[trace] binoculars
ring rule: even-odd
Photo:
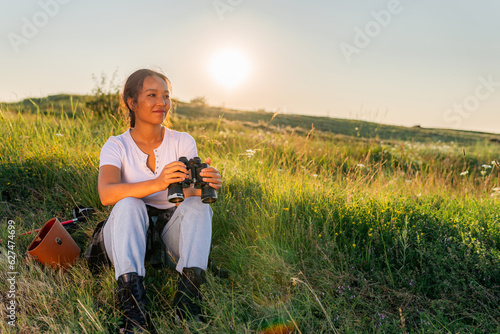
[[[185,157],[180,157],[179,161],[184,163],[188,171],[188,177],[182,182],[170,184],[168,188],[168,200],[172,203],[181,203],[184,199],[183,188],[188,188],[192,187],[197,189],[201,189],[201,201],[208,204],[217,201],[217,196],[215,188],[210,187],[208,183],[203,181],[200,172],[205,168],[209,167],[207,163],[202,163],[200,157],[195,157],[189,160]]]

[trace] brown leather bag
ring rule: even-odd
[[[78,257],[81,251],[79,247],[57,218],[53,218],[44,224],[28,247],[27,252],[29,255],[42,264],[51,266],[55,269],[60,268],[67,269],[73,265]]]

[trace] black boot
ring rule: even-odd
[[[196,321],[202,321],[201,312],[201,308],[199,304],[202,296],[201,294],[200,287],[205,281],[205,272],[200,268],[193,267],[191,268],[184,268],[183,271],[178,280],[178,291],[175,293],[173,305],[176,310],[176,314],[182,319],[193,319]]]
[[[149,318],[146,312],[146,299],[145,288],[143,280],[143,277],[139,276],[135,273],[129,273],[122,275],[118,278],[118,295],[121,311],[123,314],[123,322],[120,328],[120,333],[134,333],[134,330],[139,333],[145,331],[149,321]]]

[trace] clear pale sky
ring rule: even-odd
[[[204,95],[210,104],[249,110],[263,109],[290,113],[359,119],[399,125],[467,129],[500,133],[500,1],[494,0],[390,0],[330,1],[266,0],[147,0],[143,1],[49,0],[0,0],[0,102],[63,93],[88,94],[95,85],[92,76],[104,73],[109,77],[117,71],[120,86],[131,72],[144,67],[161,69],[173,82],[173,97],[185,101]],[[236,50],[247,60],[249,68],[248,76],[238,84],[229,88],[217,81],[211,71],[211,60],[219,51],[229,48]]]

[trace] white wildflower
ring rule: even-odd
[[[490,169],[493,167],[490,165],[484,164],[483,163],[482,168]]]
[[[361,164],[357,164],[357,167],[364,168],[365,168],[365,165]]]
[[[253,157],[256,152],[255,150],[247,149],[246,152],[246,156]]]
[[[469,172],[470,171],[465,171],[459,174],[462,176],[467,175]]]

